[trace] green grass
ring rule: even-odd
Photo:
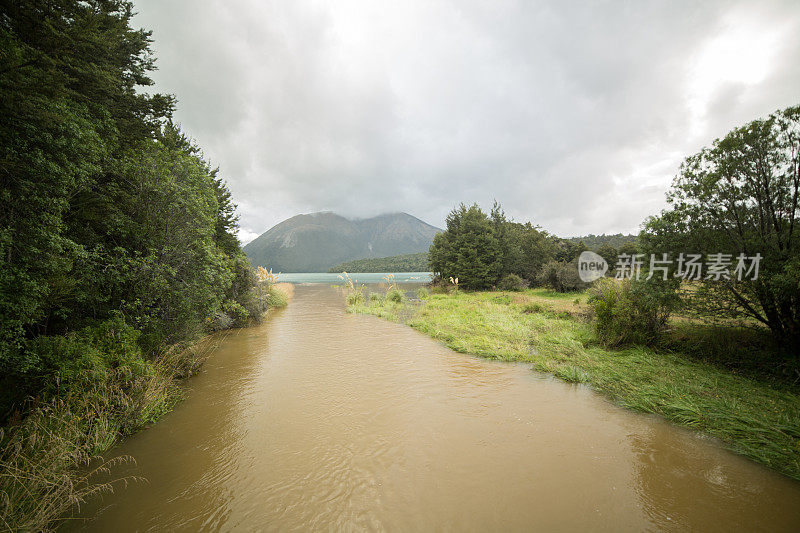
[[[707,361],[696,354],[640,347],[612,350],[596,344],[591,324],[584,318],[586,294],[578,293],[564,295],[535,288],[520,294],[495,292],[432,294],[423,302],[398,303],[381,301],[351,307],[349,311],[374,315],[404,323],[442,342],[455,351],[501,360],[529,362],[538,371],[546,372],[566,381],[588,384],[620,405],[638,411],[658,414],[671,421],[704,432],[720,439],[731,449],[796,479],[800,479],[800,387],[767,375],[740,373],[717,362]]]

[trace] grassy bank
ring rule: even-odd
[[[421,295],[423,299],[405,299],[398,303],[387,298],[371,297],[350,306],[349,311],[374,315],[402,322],[441,341],[453,350],[494,359],[529,362],[536,370],[549,373],[568,382],[586,383],[624,407],[660,415],[673,422],[705,432],[720,439],[731,449],[796,479],[800,479],[800,388],[789,380],[758,372],[740,372],[719,363],[699,359],[697,355],[673,350],[634,347],[614,351],[596,343],[591,324],[586,318],[586,294],[568,295],[537,289],[518,293],[485,292]],[[680,333],[685,337],[685,327]]]
[[[98,329],[93,337],[84,332],[72,336],[55,337],[48,341],[62,357],[69,357],[75,351],[93,352],[88,356],[82,353],[81,366],[68,376],[69,369],[54,377],[44,396],[32,399],[26,414],[17,416],[5,427],[0,429],[0,531],[35,531],[52,529],[92,495],[110,491],[133,480],[129,478],[119,479],[113,483],[94,483],[96,473],[108,473],[115,463],[134,460],[129,457],[120,457],[104,462],[99,457],[122,438],[148,426],[173,409],[182,397],[181,380],[195,373],[207,356],[224,337],[225,332],[176,345],[153,358],[143,358],[135,346],[135,338],[125,338],[123,328]],[[262,291],[267,307],[284,307],[293,294],[291,284],[276,284]]]

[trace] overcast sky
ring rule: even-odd
[[[457,1],[327,2],[240,0],[138,0],[135,24],[152,30],[159,70],[154,74],[157,90],[178,96],[177,119],[226,179],[239,206],[242,241],[247,241],[292,215],[329,209],[352,218],[402,210],[442,228],[446,214],[461,201],[489,207],[495,198],[516,221],[532,221],[561,236],[637,231],[643,219],[664,207],[664,195],[683,158],[735,126],[800,101],[800,2],[700,2],[656,1],[605,2]]]

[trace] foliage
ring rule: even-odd
[[[530,223],[520,224],[508,220],[497,202],[488,216],[476,205],[468,206],[462,204],[447,216],[447,230],[435,236],[429,252],[430,267],[438,279],[458,278],[460,286],[469,290],[488,288],[497,284],[504,275],[513,274],[525,279],[535,279],[544,263],[555,256],[558,247],[557,240]]]
[[[580,279],[576,261],[568,262],[550,261],[543,266],[537,281],[541,285],[552,289],[558,292],[572,292],[585,290],[589,285]]]
[[[420,287],[417,291],[417,298],[421,300],[426,300],[429,296],[429,292],[426,288],[422,287]]]
[[[386,296],[386,300],[392,302],[399,303],[404,300],[405,296],[402,290],[395,288],[387,292]]]
[[[581,253],[588,250],[588,248],[583,241],[565,240],[560,240],[558,243],[558,247],[555,256],[555,260],[561,263],[569,263],[578,259]]]
[[[171,344],[196,336],[224,305],[236,324],[244,322],[252,277],[236,237],[235,205],[217,170],[204,161],[199,149],[170,121],[174,97],[137,92],[136,88],[153,84],[147,75],[154,67],[149,32],[131,29],[132,4],[121,0],[77,2],[73,1],[5,3],[0,14],[0,106],[5,120],[0,129],[0,233],[0,419],[22,406],[26,397],[44,393],[56,378],[89,361],[77,346],[85,341],[86,328],[105,327],[114,318],[136,333],[137,359],[151,358]],[[103,365],[117,364],[107,346],[93,356]]]
[[[650,345],[656,344],[666,327],[670,315],[678,303],[676,280],[665,281],[653,276],[650,280],[615,279],[601,278],[590,290],[591,297],[589,301],[593,308],[595,332],[599,340],[609,346],[616,346],[633,344]]]
[[[359,291],[352,291],[347,294],[346,299],[347,306],[351,306],[363,304],[365,302],[365,298],[363,292]]]
[[[596,253],[604,259],[608,265],[609,269],[606,275],[611,276],[613,272],[618,259],[619,253],[617,249],[608,243],[604,243],[597,249]]]
[[[108,476],[113,465],[131,459],[123,456],[103,461],[98,456],[108,450],[120,435],[127,435],[151,423],[169,410],[180,398],[180,388],[175,385],[175,379],[189,375],[196,370],[205,354],[213,345],[202,343],[191,348],[168,350],[147,363],[133,357],[113,368],[85,359],[83,372],[62,377],[58,384],[62,391],[57,400],[39,405],[23,420],[0,430],[0,521],[6,529],[13,531],[34,531],[49,530],[59,521],[69,518],[69,512],[93,495],[110,492],[115,486],[137,480],[131,477],[97,483],[98,475]],[[94,356],[101,357],[107,345],[117,339],[123,341],[121,351],[134,351],[138,348],[123,338],[133,331],[118,331],[121,322],[114,320],[92,331],[86,331],[75,337],[52,337],[53,356],[65,351],[58,343],[69,342],[82,350],[93,349]],[[45,337],[40,337],[38,341],[44,344]],[[95,466],[87,468],[93,460]]]
[[[495,359],[530,362],[536,370],[550,373],[561,379],[589,384],[624,407],[661,416],[676,423],[704,432],[720,439],[732,450],[800,480],[800,393],[791,380],[777,381],[768,376],[746,376],[680,352],[665,352],[639,346],[613,350],[593,342],[594,334],[590,324],[560,312],[551,312],[573,297],[536,289],[514,295],[510,302],[498,300],[493,292],[437,294],[431,296],[423,307],[408,303],[401,309],[378,306],[360,307],[354,311],[405,321],[408,325],[441,341],[456,351]],[[530,303],[545,307],[545,312],[526,312]]]
[[[531,302],[523,305],[521,309],[522,312],[527,314],[536,313],[540,313],[544,311],[544,307],[540,304],[535,302]]]
[[[436,235],[429,252],[430,263],[434,272],[444,276],[457,276],[462,286],[468,289],[488,288],[496,282],[500,271],[499,247],[492,222],[480,209],[477,205],[467,206],[462,204],[449,214],[446,220],[447,230]]]
[[[582,242],[590,250],[597,252],[604,246],[608,246],[612,248],[617,249],[627,244],[631,244],[635,246],[637,239],[637,235],[629,235],[618,233],[609,235],[604,234],[598,235],[590,234],[586,236],[567,238],[565,240],[577,243]]]
[[[381,258],[372,258],[360,259],[346,262],[329,269],[328,272],[332,273],[346,271],[355,273],[378,272],[426,272],[429,268],[427,252],[399,255]]]
[[[526,288],[526,283],[522,278],[515,274],[509,273],[504,276],[498,283],[497,287],[499,290],[510,291],[520,291]]]
[[[696,312],[714,321],[737,319],[746,324],[756,322],[768,327],[775,338],[787,348],[800,347],[800,221],[798,216],[800,207],[800,105],[774,113],[765,119],[756,120],[733,130],[707,148],[685,160],[668,196],[669,207],[658,216],[648,220],[640,238],[647,253],[671,253],[673,258],[680,252],[702,254],[728,254],[732,262],[730,279],[703,278],[684,294],[687,303]],[[758,277],[733,275],[739,254],[752,257],[761,254]]]
[[[172,379],[192,373],[197,359],[174,348],[211,329],[245,324],[262,306],[253,290],[255,278],[237,240],[237,221],[231,195],[217,169],[204,160],[200,149],[170,121],[175,98],[138,90],[153,84],[147,75],[155,68],[149,31],[131,29],[132,3],[122,0],[53,1],[45,2],[4,2],[0,12],[0,162],[0,419],[11,422],[0,438],[0,512],[3,522],[24,529],[44,529],[61,511],[87,494],[76,469],[88,456],[107,450],[116,439],[152,421],[169,409],[179,395]]]

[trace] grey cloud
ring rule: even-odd
[[[155,76],[159,89],[179,96],[177,118],[226,176],[240,209],[244,232],[257,234],[294,213],[329,209],[355,217],[386,211],[407,211],[439,226],[456,203],[477,201],[486,207],[496,198],[515,219],[532,221],[562,235],[636,230],[643,219],[663,207],[663,195],[682,158],[741,122],[796,103],[800,68],[800,8],[791,2],[609,2],[584,4],[565,2],[343,2],[175,1],[138,1],[138,24],[153,29],[159,69]],[[748,23],[756,35],[774,31],[777,41],[763,46],[769,68],[760,80],[698,71],[697,65],[715,38]]]

